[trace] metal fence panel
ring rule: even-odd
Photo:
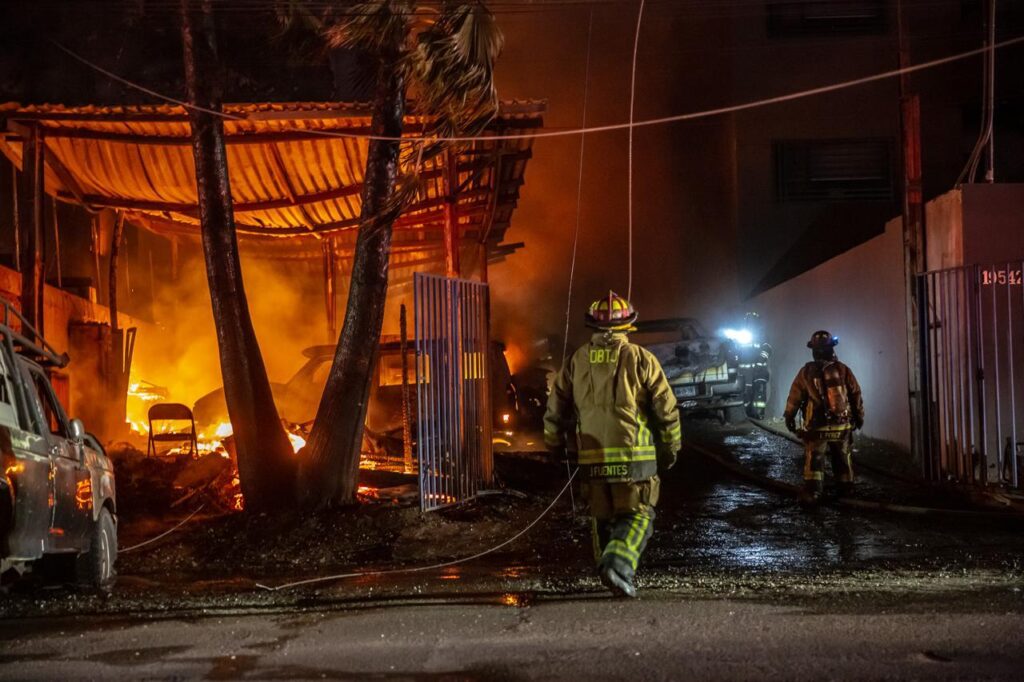
[[[1021,261],[987,265],[974,265],[920,274],[918,282],[920,301],[923,392],[929,399],[923,415],[925,439],[924,473],[930,480],[1020,488],[1024,456],[1024,417],[1017,409],[1024,401],[1024,300],[1024,265]]]
[[[488,481],[493,470],[492,459],[489,353],[488,288],[486,284],[420,273],[414,275],[414,316],[417,400],[417,440],[421,509],[427,511],[468,500],[476,495],[480,485]]]

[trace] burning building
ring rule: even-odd
[[[221,384],[208,297],[198,250],[199,220],[189,123],[182,106],[65,107],[0,105],[0,149],[11,164],[17,184],[9,205],[17,228],[14,263],[54,262],[58,273],[72,270],[86,274],[36,286],[37,269],[19,278],[12,269],[0,270],[3,293],[13,300],[27,300],[22,281],[38,291],[45,333],[74,356],[66,381],[68,407],[107,440],[122,436],[128,423],[147,430],[146,409],[155,402],[192,403]],[[302,361],[301,350],[338,337],[338,297],[343,300],[359,222],[361,190],[371,112],[366,104],[308,103],[231,104],[225,107],[225,136],[235,216],[255,325],[272,379],[287,377]],[[506,240],[533,144],[529,138],[488,140],[486,135],[421,164],[419,193],[395,223],[384,334],[398,334],[399,308],[410,298],[413,272],[437,273],[487,281],[488,265],[502,260],[523,245]],[[545,104],[535,101],[504,102],[488,132],[517,133],[541,127]],[[414,112],[406,116],[405,132],[414,140],[430,123]],[[209,446],[230,433],[230,424],[219,423],[199,436]]]

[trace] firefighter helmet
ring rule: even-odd
[[[632,324],[637,318],[637,313],[632,306],[629,301],[609,290],[608,295],[598,299],[592,303],[586,315],[586,324],[597,329],[616,331],[626,331],[630,329]]]
[[[813,333],[806,346],[813,350],[826,350],[832,348],[839,344],[839,339],[826,330],[820,330]]]

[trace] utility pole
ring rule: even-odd
[[[920,141],[920,100],[918,95],[910,93],[909,74],[901,73],[899,82],[900,94],[900,114],[903,169],[903,202],[902,221],[906,298],[908,369],[908,391],[910,418],[911,451],[914,459],[924,465],[927,458],[924,419],[927,408],[927,396],[922,389],[922,359],[918,275],[925,271],[925,234]],[[910,67],[910,51],[906,35],[902,0],[896,3],[900,69]]]

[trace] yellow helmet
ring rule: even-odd
[[[603,330],[616,331],[628,331],[632,329],[632,324],[637,318],[637,313],[628,300],[609,290],[608,295],[598,299],[591,304],[585,318],[587,326]]]

